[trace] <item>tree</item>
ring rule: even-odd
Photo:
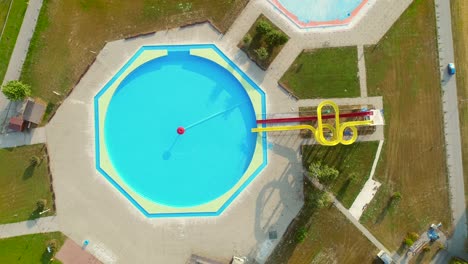
[[[279,46],[285,44],[288,40],[288,36],[283,33],[283,32],[277,30],[273,30],[269,32],[268,32],[266,36],[266,40],[269,45],[273,47],[275,46]]]
[[[7,98],[12,101],[18,101],[23,100],[27,97],[31,95],[31,91],[30,86],[22,83],[22,82],[16,80],[14,81],[10,81],[2,87],[2,91]]]
[[[339,171],[334,168],[330,167],[327,165],[322,165],[321,162],[315,162],[310,165],[309,168],[310,175],[317,178],[318,179],[320,183],[327,185],[334,181],[338,176],[339,175]]]
[[[264,59],[268,58],[269,54],[265,47],[260,47],[259,49],[255,50],[255,52],[257,55],[257,57],[261,60],[266,60]]]
[[[246,34],[243,39],[243,44],[246,46],[250,46],[251,42],[252,42],[252,38],[250,34]]]
[[[261,35],[263,35],[269,33],[272,29],[271,24],[266,21],[262,19],[257,22],[256,28],[256,32]]]

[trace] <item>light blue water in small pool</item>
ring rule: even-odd
[[[337,20],[343,20],[347,18],[350,13],[358,7],[362,0],[278,0],[286,9],[292,13],[297,16],[300,21],[307,23],[312,21],[317,22],[323,22]]]
[[[250,131],[256,124],[255,112],[249,98],[244,89],[235,77],[225,69],[208,60],[190,55],[188,51],[170,51],[168,56],[156,59],[141,66],[134,71],[122,82],[112,98],[107,111],[104,130],[105,142],[113,165],[123,180],[135,191],[146,198],[158,203],[175,207],[185,207],[206,203],[222,195],[237,183],[249,165],[252,158],[256,142],[256,134]],[[179,136],[175,131],[180,125],[186,128],[185,134]]]

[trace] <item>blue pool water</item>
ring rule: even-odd
[[[279,0],[280,3],[289,11],[298,17],[299,20],[305,23],[312,22],[310,21],[319,22],[323,22],[337,20],[343,20],[347,18],[349,14],[357,8],[362,1],[363,0]]]
[[[252,158],[256,142],[256,134],[250,132],[251,128],[256,127],[256,116],[250,100],[244,88],[232,74],[220,66],[208,60],[190,55],[187,48],[169,48],[169,55],[151,61],[139,67],[126,77],[114,94],[108,107],[104,127],[105,143],[113,165],[122,179],[135,191],[149,200],[172,207],[187,207],[206,203],[222,195],[237,183],[249,165]],[[182,135],[175,133],[179,126],[185,127],[186,132]]]

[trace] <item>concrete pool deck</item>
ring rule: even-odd
[[[54,179],[59,229],[79,244],[86,239],[90,241],[87,249],[104,263],[146,263],[149,259],[154,263],[185,263],[191,254],[204,255],[217,260],[227,262],[232,255],[247,256],[260,262],[264,261],[279,240],[268,240],[268,231],[275,230],[280,238],[302,206],[302,164],[300,154],[300,146],[305,143],[295,132],[284,132],[268,135],[269,148],[268,155],[269,164],[219,217],[148,219],[130,203],[95,169],[94,112],[93,98],[106,83],[137,50],[141,45],[214,43],[254,81],[267,93],[267,113],[295,113],[300,105],[310,106],[315,100],[295,100],[276,83],[303,49],[341,46],[373,44],[379,40],[412,0],[387,1],[378,0],[362,19],[351,28],[319,31],[301,32],[266,1],[252,0],[224,36],[207,24],[177,28],[127,40],[110,41],[100,52],[95,62],[62,105],[46,128],[47,143],[51,161],[50,165]],[[261,71],[236,45],[262,12],[266,16],[291,37],[279,55],[266,71]],[[372,102],[382,104],[382,97],[342,98],[338,104],[355,104],[359,102]],[[383,128],[371,138],[359,138],[363,140],[383,140]]]
[[[149,259],[157,263],[184,263],[192,253],[203,254],[225,262],[233,254],[256,256],[268,239],[268,232],[275,229],[281,236],[302,206],[302,169],[298,150],[301,143],[297,137],[284,134],[270,138],[271,148],[268,153],[270,164],[234,201],[219,217],[148,219],[114,188],[95,170],[94,131],[94,111],[93,98],[113,75],[141,45],[149,44],[196,43],[216,42],[221,35],[207,24],[185,28],[159,32],[152,36],[112,42],[108,43],[100,53],[96,61],[63,104],[46,128],[48,148],[51,161],[51,169],[54,176],[54,186],[60,230],[78,243],[86,239],[90,241],[88,250],[105,263],[143,263]],[[288,100],[288,95],[284,94],[276,100]],[[274,105],[269,105],[269,111],[275,111]],[[168,38],[175,38],[173,42],[167,42]],[[238,64],[238,59],[230,58]]]

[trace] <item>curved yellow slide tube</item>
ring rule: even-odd
[[[357,140],[358,134],[356,126],[372,125],[373,121],[369,120],[361,121],[355,121],[345,122],[342,124],[340,124],[339,109],[335,102],[329,100],[325,100],[318,105],[317,110],[317,128],[309,125],[281,126],[253,128],[251,132],[268,132],[281,131],[298,130],[305,129],[310,130],[319,144],[327,146],[334,146],[338,144],[349,145],[353,143]],[[327,105],[333,107],[335,114],[335,128],[330,124],[323,123],[322,116],[322,108]],[[344,132],[346,129],[350,129],[352,132],[352,137],[347,140],[343,138]],[[332,134],[332,139],[327,139],[324,134],[324,128],[329,130]]]

